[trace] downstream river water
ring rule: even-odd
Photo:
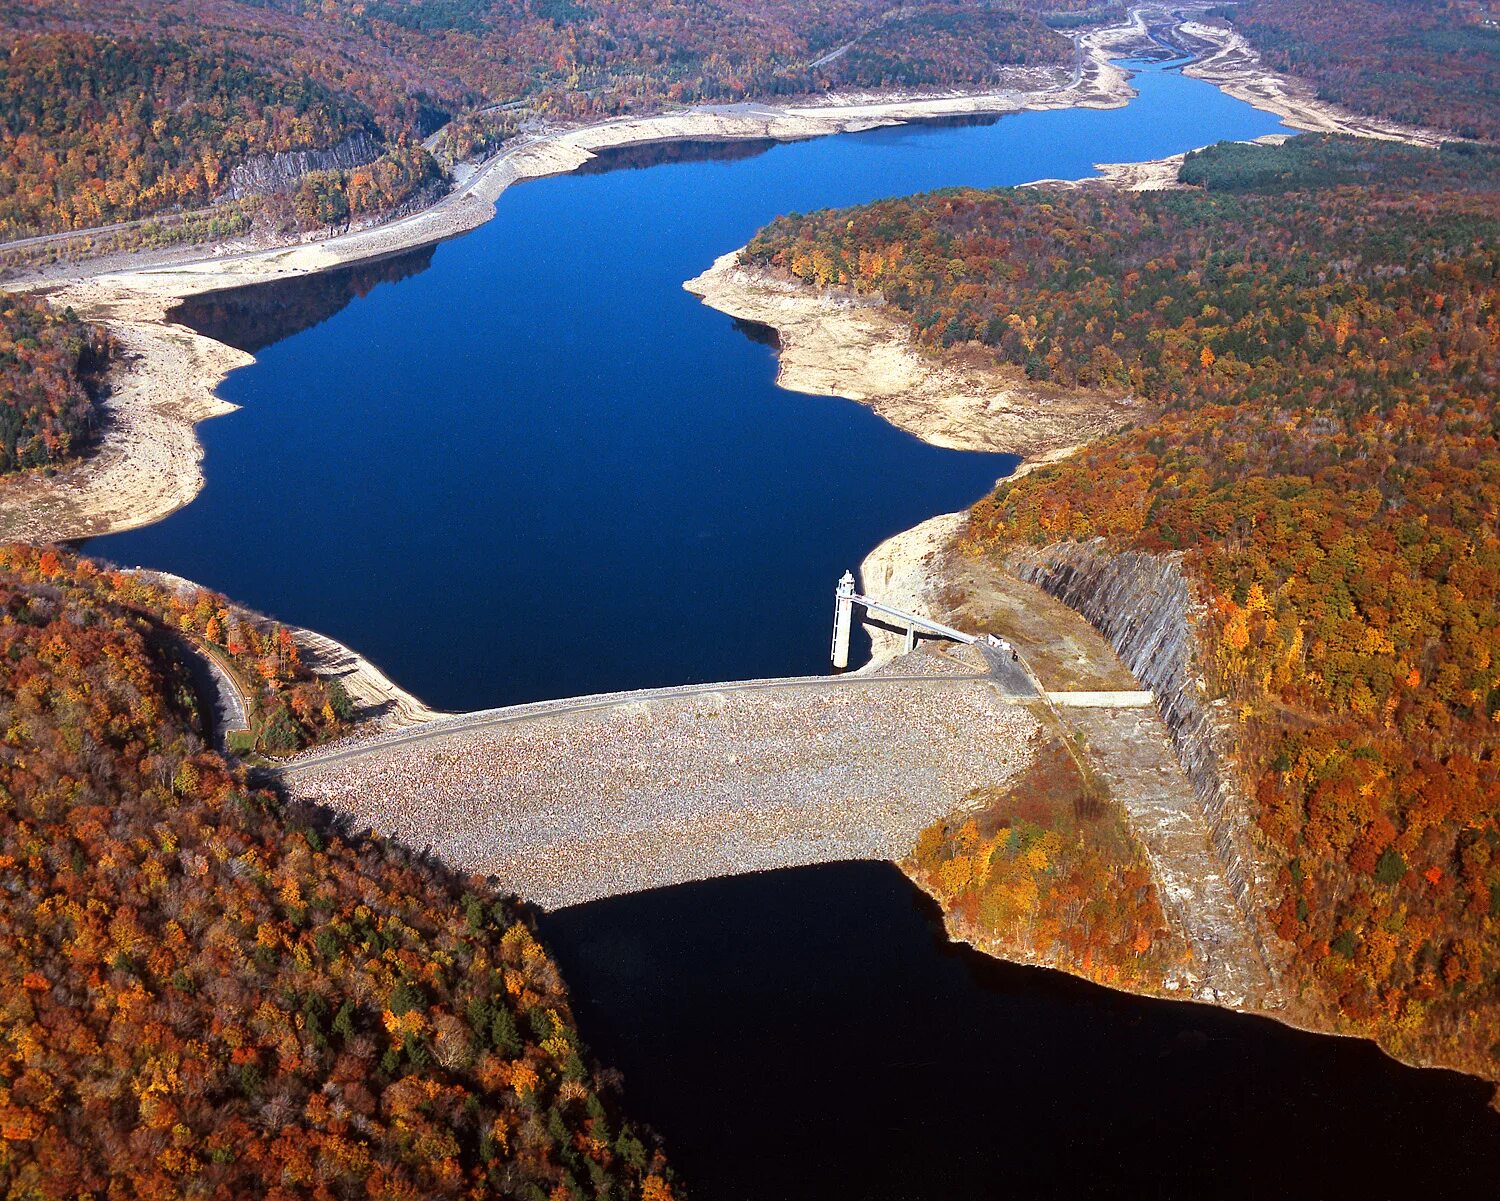
[[[369,655],[430,704],[459,710],[596,691],[824,670],[834,581],[886,536],[973,501],[1016,465],[1014,457],[938,451],[849,402],[779,392],[772,349],[681,290],[681,284],[778,214],[954,185],[998,185],[1088,175],[1096,161],[1134,161],[1279,130],[1277,120],[1182,75],[1150,68],[1138,76],[1139,98],[1123,110],[1028,113],[993,122],[901,127],[785,145],[673,146],[606,155],[591,171],[511,188],[488,225],[456,241],[344,272],[196,300],[178,316],[259,356],[220,390],[243,410],[202,426],[208,486],[191,506],[155,527],[91,542],[95,555],[178,572],[281,618],[327,632]],[[893,867],[855,863],[695,885],[544,915],[542,927],[579,999],[581,1029],[604,1060],[625,1070],[628,1104],[661,1131],[699,1201],[829,1198],[943,1201],[996,1197],[1482,1197],[1500,1175],[1500,1126],[1475,1081],[1400,1068],[1368,1045],[1316,1038],[1224,1012],[1116,995],[1052,973],[1000,964],[945,943],[929,909]]]
[[[1306,1034],[1272,1022],[1204,1006],[1133,998],[1055,972],[997,961],[947,941],[935,908],[890,864],[849,863],[725,879],[600,902],[547,915],[541,927],[573,991],[581,1030],[601,1059],[623,1071],[631,1111],[660,1130],[696,1201],[1098,1201],[1251,1201],[1391,1201],[1406,1197],[1493,1198],[1500,1175],[1500,1118],[1485,1108],[1486,1086],[1455,1074],[1402,1068],[1369,1043]]]

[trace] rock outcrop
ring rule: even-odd
[[[381,143],[367,131],[362,130],[327,149],[289,151],[254,156],[232,168],[228,174],[226,186],[219,196],[219,200],[232,201],[252,196],[291,191],[304,176],[313,171],[352,169],[374,161],[382,151]]]
[[[1261,913],[1266,884],[1254,850],[1249,804],[1233,773],[1230,731],[1215,702],[1209,698],[1197,668],[1198,651],[1194,630],[1195,603],[1178,556],[1134,552],[1110,553],[1099,541],[1016,549],[1007,556],[1006,567],[1081,613],[1108,639],[1130,672],[1155,693],[1156,703],[1209,826],[1212,844],[1239,908],[1268,962],[1275,962]]]

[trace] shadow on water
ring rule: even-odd
[[[1406,1069],[1364,1042],[1308,1035],[1271,1021],[1198,1005],[1131,997],[1049,971],[1003,963],[946,941],[935,906],[890,864],[843,863],[682,886],[544,914],[540,925],[573,991],[581,1030],[601,1059],[624,1071],[627,1105],[661,1132],[696,1201],[795,1201],[838,1197],[866,1201],[961,1201],[972,1198],[1309,1198],[1474,1197],[1491,1194],[1500,1173],[1500,1118],[1486,1108],[1487,1087],[1454,1073]]]
[[[779,352],[781,348],[780,333],[775,327],[751,320],[737,317],[732,319],[733,328],[754,343],[768,347]]]
[[[381,284],[399,282],[430,268],[436,246],[430,245],[343,268],[252,286],[220,289],[189,296],[167,312],[167,319],[187,326],[204,335],[252,354],[324,322]]]
[[[599,175],[624,170],[636,170],[666,164],[743,161],[764,154],[779,144],[774,138],[747,138],[724,141],[693,139],[673,139],[600,149],[594,157],[574,170],[577,175]]]
[[[973,113],[914,118],[904,123],[931,130],[948,129],[985,128],[995,125],[1002,119],[1002,115],[990,113]]]
[[[709,163],[713,162],[732,163],[758,157],[783,144],[781,140],[770,138],[743,138],[716,140],[686,138],[646,142],[599,149],[591,159],[573,170],[574,175],[601,175],[626,170],[636,170],[668,164]],[[993,127],[1002,117],[997,114],[956,114],[945,116],[916,118],[902,124],[933,130]]]

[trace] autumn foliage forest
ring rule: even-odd
[[[442,150],[451,155],[490,149],[520,126],[515,112],[479,115],[488,105],[520,104],[533,119],[581,119],[706,100],[735,100],[850,87],[979,85],[1005,66],[1066,63],[1072,44],[1037,17],[1051,7],[1036,0],[943,0],[893,7],[882,0],[683,0],[670,4],[631,0],[165,0],[144,7],[130,0],[0,0],[0,238],[94,226],[207,204],[221,194],[236,164],[286,151],[326,150],[362,133],[380,153],[372,164],[336,169],[299,188],[293,215],[301,229],[383,211],[424,195],[440,172],[420,141],[450,117],[468,115]]]
[[[80,321],[71,311],[57,312],[39,299],[0,292],[0,475],[24,470],[53,468],[83,450],[98,424],[95,400],[110,358],[110,338],[99,328]]]
[[[249,701],[260,750],[274,753],[295,751],[346,732],[354,710],[342,684],[320,680],[303,662],[294,637],[286,627],[238,608],[220,594],[153,573],[103,568],[84,558],[73,562],[56,550],[13,547],[0,551],[0,564],[21,580],[41,584],[87,602],[122,607],[151,622],[156,629],[212,655],[233,675]]]
[[[557,970],[514,905],[483,880],[465,879],[393,843],[350,833],[257,787],[205,746],[197,700],[160,627],[165,618],[193,626],[193,608],[161,609],[163,596],[57,551],[0,547],[0,875],[8,895],[0,914],[0,1188],[11,1197],[427,1198],[488,1196],[671,1201],[672,1179],[654,1139],[621,1116],[612,1078],[595,1067],[580,1043]]]
[[[1265,902],[1304,998],[1351,1030],[1376,1035],[1395,1049],[1500,1075],[1500,353],[1500,150],[1466,145],[1435,150],[1333,137],[1301,137],[1280,148],[1223,145],[1189,157],[1181,176],[1191,190],[1126,194],[1103,188],[953,191],[776,221],[749,246],[748,259],[809,283],[884,294],[932,348],[978,342],[1039,380],[1138,394],[1159,416],[1001,488],[973,509],[966,538],[974,554],[1001,555],[1009,544],[1101,537],[1112,546],[1181,553],[1204,601],[1201,668],[1237,719],[1240,764],[1277,889]]]
[[[920,884],[940,902],[957,937],[1010,960],[1062,967],[1108,986],[1154,991],[1174,968],[1186,962],[1187,949],[1167,927],[1147,859],[1120,809],[1111,803],[1101,783],[1085,774],[1088,761],[1056,736],[1042,741],[1024,773],[1007,788],[976,790],[955,814],[923,830],[909,864]]]
[[[1500,140],[1500,27],[1495,24],[1495,6],[1487,0],[1247,0],[1215,10],[1230,19],[1274,69],[1311,81],[1320,97],[1362,113],[1372,113],[1405,123],[1490,141]]]

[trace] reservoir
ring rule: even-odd
[[[389,261],[192,301],[176,317],[258,355],[219,390],[242,411],[201,425],[207,486],[196,501],[160,524],[88,543],[90,554],[179,573],[271,615],[330,634],[377,661],[397,682],[437,708],[470,709],[600,691],[824,671],[835,581],[884,539],[934,515],[968,506],[1015,466],[1014,457],[934,449],[845,399],[795,395],[776,388],[774,351],[680,287],[779,214],[958,185],[990,186],[1091,175],[1096,161],[1134,161],[1280,130],[1278,120],[1178,72],[1146,67],[1135,78],[1140,97],[1123,109],[1026,112],[991,122],[910,125],[789,144],[639,148],[601,157],[591,172],[529,182],[506,191],[491,222],[464,237]]]

